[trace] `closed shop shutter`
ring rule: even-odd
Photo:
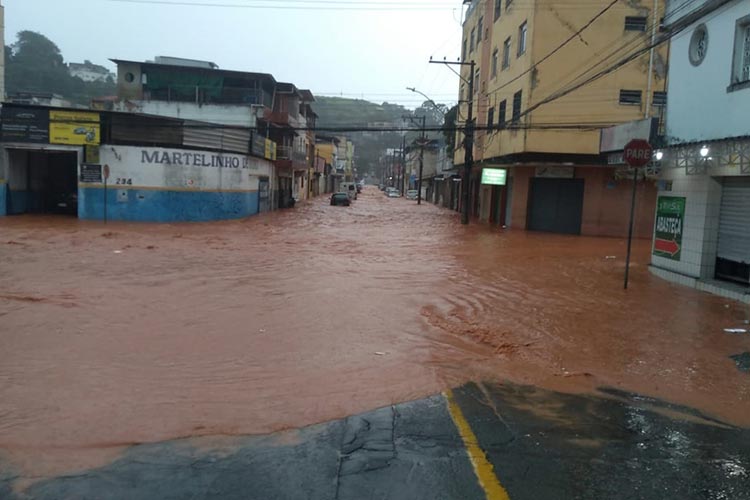
[[[530,189],[530,203],[527,227],[530,230],[569,234],[580,234],[581,230],[584,188],[584,179],[548,178],[532,178]]]
[[[723,183],[722,198],[720,212],[716,275],[719,277],[744,282],[750,282],[750,177],[725,177]]]

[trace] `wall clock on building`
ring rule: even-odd
[[[701,64],[706,56],[708,44],[708,33],[705,24],[702,24],[695,28],[691,37],[689,48],[689,59],[692,65],[697,66]]]

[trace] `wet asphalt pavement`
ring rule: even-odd
[[[512,384],[471,383],[452,391],[453,410],[445,394],[388,407],[327,423],[263,436],[243,437],[203,437],[130,447],[122,456],[107,466],[37,482],[21,494],[11,491],[13,473],[6,469],[0,481],[0,498],[11,499],[322,499],[456,499],[509,498],[514,500],[561,499],[688,499],[737,500],[750,499],[750,431],[722,423],[695,410],[605,387],[596,395],[572,395]],[[468,450],[475,444],[491,465],[489,469],[502,491],[487,494],[476,458],[470,459]],[[460,413],[478,441],[471,443],[459,432],[455,412]]]

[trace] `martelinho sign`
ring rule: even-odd
[[[653,253],[655,255],[675,260],[680,260],[681,254],[684,217],[686,198],[682,197],[660,196],[657,201],[657,208],[655,228],[655,235]]]

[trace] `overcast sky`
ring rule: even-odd
[[[461,1],[388,0],[150,0],[2,0],[5,10],[5,44],[13,44],[17,31],[30,30],[43,33],[59,46],[66,62],[81,62],[85,59],[114,68],[108,58],[140,60],[152,59],[157,54],[213,61],[224,69],[272,73],[280,81],[288,81],[319,94],[361,97],[377,102],[388,101],[415,107],[423,98],[404,89],[415,86],[438,102],[456,102],[459,80],[446,66],[427,63],[430,57],[456,59],[460,54],[461,26]],[[163,5],[172,4],[199,3],[203,6]],[[276,8],[255,8],[269,5]]]

